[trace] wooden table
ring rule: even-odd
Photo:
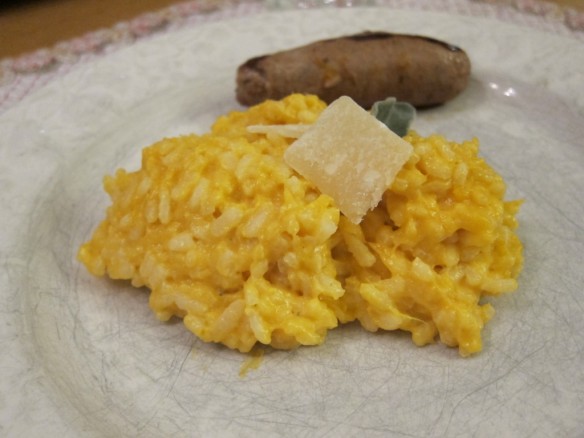
[[[5,0],[0,3],[0,59],[14,56],[41,48],[49,47],[60,41],[69,39],[100,28],[111,26],[120,21],[127,20],[142,13],[158,10],[180,2],[180,0],[26,0]],[[584,10],[584,0],[549,0],[564,6]]]
[[[60,41],[69,39],[100,28],[111,26],[120,21],[127,20],[142,13],[158,10],[176,3],[180,4],[181,0],[8,0],[0,2],[0,59],[32,51],[40,48],[49,47]]]

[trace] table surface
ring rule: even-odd
[[[8,0],[0,3],[0,59],[16,56],[42,48],[52,46],[60,41],[67,40],[104,27],[109,27],[118,22],[130,19],[141,14],[161,9],[182,2],[178,0],[134,0],[118,1],[88,0]],[[559,5],[584,11],[584,0],[547,0]]]
[[[119,1],[85,0],[10,0],[0,3],[0,58],[11,57],[45,47],[51,46],[60,41],[72,38],[97,29],[111,26],[120,21],[128,20],[140,14],[161,9],[180,2],[179,0],[131,0]]]

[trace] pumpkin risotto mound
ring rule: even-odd
[[[204,341],[221,343],[245,353],[257,342],[284,349],[323,343],[327,330],[356,319],[368,330],[408,330],[417,346],[433,342],[437,336],[447,345],[456,346],[464,356],[481,350],[481,330],[493,313],[491,305],[480,303],[482,296],[514,291],[522,262],[522,247],[514,232],[519,201],[504,202],[505,185],[501,177],[479,157],[477,141],[456,144],[437,136],[422,138],[412,132],[405,138],[415,150],[377,206],[357,226],[341,215],[332,198],[319,192],[314,185],[287,167],[282,157],[292,140],[274,133],[254,134],[247,131],[249,125],[312,124],[326,106],[314,96],[293,95],[281,101],[267,101],[244,112],[234,112],[217,120],[210,133],[163,140],[143,150],[142,169],[130,173],[120,169],[103,183],[112,200],[105,219],[79,251],[79,258],[92,274],[131,280],[133,286],[150,288],[150,306],[162,321],[178,315],[189,329]]]

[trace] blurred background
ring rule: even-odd
[[[80,36],[90,31],[112,26],[118,22],[128,20],[136,16],[147,12],[160,10],[173,4],[181,3],[185,0],[0,0],[0,58],[13,57],[42,48],[50,47],[58,42]],[[546,0],[568,7],[584,10],[584,0]],[[489,0],[493,1],[511,2],[514,0]],[[226,0],[214,0],[219,3]]]
[[[0,58],[11,57],[38,49],[51,46],[60,41],[80,36],[87,32],[111,26],[120,21],[128,20],[140,14],[161,9],[177,3],[185,2],[178,0],[0,0]]]

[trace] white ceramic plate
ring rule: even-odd
[[[149,39],[82,68],[34,94],[0,117],[1,296],[0,435],[7,436],[385,436],[582,436],[584,432],[584,302],[582,265],[584,248],[582,188],[584,184],[584,48],[580,42],[490,20],[433,13],[371,9],[282,12],[202,25]],[[455,350],[439,344],[417,349],[404,333],[369,334],[354,325],[333,330],[323,346],[287,352],[267,351],[260,368],[240,377],[243,355],[196,340],[180,323],[159,323],[147,307],[147,291],[130,289],[126,284],[91,277],[75,259],[77,249],[101,218],[108,200],[101,190],[101,177],[121,166],[136,167],[142,147],[166,135],[206,130],[217,115],[238,107],[234,97],[234,68],[250,56],[361,30],[419,33],[443,39],[466,48],[475,67],[468,91],[446,106],[421,113],[414,127],[423,134],[440,132],[455,140],[479,136],[484,157],[507,178],[510,198],[525,197],[519,233],[525,245],[525,267],[518,292],[493,300],[498,313],[484,331],[484,352],[462,360]]]

